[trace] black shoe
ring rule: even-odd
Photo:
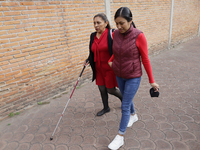
[[[106,108],[108,109],[103,109],[97,113],[97,116],[101,116],[108,112],[110,112],[110,108]]]

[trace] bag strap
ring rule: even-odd
[[[113,40],[112,33],[113,33],[115,29],[110,29],[110,35],[112,40]]]

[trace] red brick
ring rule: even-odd
[[[42,42],[37,42],[39,43],[34,43],[27,45],[30,47],[39,46],[37,45],[42,45]]]
[[[18,50],[21,49],[19,50],[29,47],[27,45],[25,45],[21,46],[13,47],[13,50]],[[22,45],[21,42],[20,45]]]
[[[23,52],[21,53],[28,52],[32,51],[36,49],[35,47],[30,47],[32,48],[28,48],[21,50]]]
[[[50,11],[52,12],[50,13],[54,13],[57,12],[55,13],[62,12],[62,10],[60,9],[54,9]]]
[[[10,70],[12,69],[5,69],[7,70],[2,70],[1,69],[0,74],[4,74],[12,71]]]
[[[17,38],[14,38],[10,39],[10,42],[15,42],[19,41],[26,40],[25,37],[21,37]]]
[[[10,41],[7,39],[3,40],[0,40],[0,44],[8,43]]]
[[[23,15],[19,16],[13,16],[13,19],[16,20],[24,19],[28,19],[30,17],[27,15]]]
[[[7,31],[0,31],[0,35],[4,35],[7,34]],[[3,37],[1,36],[0,36],[1,39]]]
[[[27,78],[27,76],[23,76],[22,78],[23,80],[18,82],[18,85],[22,84],[23,83],[23,84],[28,82],[31,81],[31,79],[26,79]],[[29,75],[30,78],[31,76]],[[25,78],[26,80],[24,80]],[[25,77],[26,77],[26,78]]]
[[[18,66],[18,63],[13,63],[15,64],[11,64],[3,66],[2,65],[2,69],[6,69]]]
[[[7,61],[1,61],[0,64],[0,66],[3,66],[9,64],[9,62]]]
[[[29,65],[29,63],[32,63],[32,60],[27,60],[17,63],[20,65],[18,66],[25,65],[23,64]],[[25,69],[27,67],[22,68]]]
[[[31,27],[31,24],[22,24],[18,25],[15,25],[16,29],[28,27]]]
[[[17,2],[2,2],[2,6],[19,6],[19,3]]]
[[[45,48],[49,47],[49,45],[42,45],[37,47],[38,49],[42,49],[42,50],[39,51],[43,52],[44,47]],[[41,54],[42,54],[42,53],[41,52]]]
[[[47,13],[50,13],[52,11],[48,10],[38,10],[37,13],[45,13],[43,14]]]
[[[2,26],[1,25],[0,30],[4,30],[13,29],[15,28],[14,25],[8,25],[10,26],[6,25],[8,26]]]
[[[81,0],[77,0],[72,2],[74,3],[77,4],[75,3],[81,4],[82,2],[82,0],[80,1]],[[101,2],[102,2],[102,1],[101,0]]]
[[[31,70],[35,68],[34,67],[30,67],[28,68],[22,69],[21,72],[26,72]]]
[[[33,27],[29,28],[25,28],[25,31],[28,31],[39,30],[39,27]]]
[[[31,55],[41,53],[44,51],[42,50],[38,50],[30,52]],[[39,47],[38,49],[40,49]]]
[[[21,72],[19,71],[13,71],[15,72],[11,72],[4,75],[7,77],[12,76],[12,75],[19,74]]]
[[[31,59],[39,57],[38,53],[37,55],[35,55],[27,56],[26,59]]]
[[[2,45],[3,47],[3,48],[15,46],[19,45],[17,41],[16,43],[11,43]]]
[[[4,15],[7,16],[12,16],[21,15],[21,12],[19,11],[11,11],[7,12],[4,12]]]
[[[88,4],[88,3],[92,3],[92,1],[90,0],[84,0],[83,3]]]
[[[49,51],[51,51],[57,48],[55,47],[51,47],[44,49],[44,52]]]
[[[29,11],[30,10],[34,9],[39,10],[37,9],[42,9],[42,6],[28,6]]]
[[[49,41],[44,41],[42,42],[45,46],[45,44],[54,43],[56,41],[52,40],[47,40]]]
[[[2,61],[9,60],[13,59],[13,56],[8,56],[6,57],[0,58],[0,63]]]
[[[31,74],[34,73],[40,72],[44,69],[40,68],[38,69],[34,69],[30,71]]]
[[[34,34],[40,34],[41,36],[42,38],[43,36],[42,32],[43,33],[45,33],[48,31],[44,30],[40,30],[36,31],[33,31]],[[47,34],[48,34],[49,33],[47,33]]]
[[[2,78],[1,77],[0,82],[3,82],[13,79],[13,77],[7,77],[6,78]]]
[[[14,33],[24,32],[24,29],[15,29],[13,30],[9,30],[8,32],[9,34]]]
[[[19,62],[24,60],[26,58],[18,58],[10,60],[11,63],[14,63]]]
[[[43,37],[43,38],[33,40],[36,42],[49,40],[48,39],[47,37]]]
[[[21,52],[18,50],[14,51],[12,51],[10,52],[4,53],[5,56],[16,55],[14,54],[19,54]]]
[[[11,84],[1,87],[1,90],[11,89],[11,88],[16,86],[16,83],[12,83],[14,84]]]
[[[31,91],[30,92],[32,93],[28,93],[21,96],[23,98],[27,97],[35,93],[33,91],[36,89],[32,88],[28,91],[27,92]]]
[[[36,20],[38,21],[36,22],[45,21],[49,21],[51,19],[49,18],[40,18]]]
[[[8,104],[12,102],[16,101],[20,99],[20,97],[15,98],[11,99],[7,101],[6,100],[6,104]]]
[[[34,5],[34,2],[20,2],[20,5]]]
[[[33,39],[40,38],[40,35],[34,35],[36,34],[30,36],[26,36],[27,39]]]
[[[24,6],[20,6],[22,7],[10,7],[10,10],[26,10],[26,7]]]
[[[74,2],[71,1],[61,1],[61,4],[70,4]]]
[[[6,94],[3,95],[4,98],[15,94],[19,92],[17,91],[14,91],[10,92]]]
[[[25,41],[19,42],[21,46],[22,45],[23,45],[27,47],[28,47],[27,44],[32,43],[35,41],[33,40],[27,40]],[[24,45],[24,44],[25,44],[26,45]]]
[[[12,51],[12,48],[2,48],[4,49],[0,49],[0,53],[2,53]]]
[[[27,19],[25,20],[20,21],[24,24],[37,22],[36,21],[36,19]],[[32,27],[28,28],[25,29],[30,29],[32,28]],[[26,31],[27,30],[25,30],[25,31]]]
[[[14,71],[23,69],[27,67],[26,65],[21,65],[19,66],[13,67],[12,70]]]
[[[11,98],[8,97],[6,98],[1,98],[1,102],[5,102]],[[2,112],[1,110],[0,115]],[[8,107],[8,106],[7,105],[7,107]]]
[[[44,14],[33,14],[35,15],[30,15],[30,18],[39,18],[44,17]]]
[[[22,32],[24,33],[19,33],[18,35],[19,37],[24,36],[32,35],[34,33],[30,32]]]
[[[18,79],[10,80],[5,83],[8,84],[15,83],[22,80],[19,78]]]
[[[44,5],[48,5],[48,2],[41,2],[37,1],[36,0],[35,5],[40,5],[38,6]]]
[[[25,72],[18,74],[13,77],[17,78],[20,78],[21,77],[29,74],[29,72]]]
[[[22,23],[18,20],[16,21],[10,21],[4,22],[4,25],[9,25],[18,24]]]
[[[22,15],[31,14],[36,14],[38,12],[34,10],[29,10],[27,11],[22,11],[21,13]]]
[[[4,102],[0,102],[0,107],[5,106],[6,103]],[[2,97],[3,96],[0,96],[0,100]]]
[[[0,75],[0,78],[4,78],[5,76],[4,75]]]
[[[32,26],[43,26],[47,23],[43,22],[38,22],[40,23],[32,23]]]
[[[29,55],[29,53],[20,53],[22,54],[14,55],[14,58],[24,57]]]
[[[43,9],[55,9],[57,7],[55,5],[52,5],[48,6],[43,6]]]

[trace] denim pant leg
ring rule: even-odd
[[[133,99],[139,87],[141,79],[141,77],[138,78],[126,79],[121,78],[117,77],[117,80],[119,88],[123,96],[122,105],[121,107],[122,111],[122,115],[119,130],[119,134],[122,134],[122,136],[125,132],[129,121],[130,115],[131,114],[135,113],[133,101]]]

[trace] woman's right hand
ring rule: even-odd
[[[112,69],[112,62],[108,62],[108,64]]]
[[[86,59],[83,64],[85,66],[87,66],[89,64],[89,60]]]

